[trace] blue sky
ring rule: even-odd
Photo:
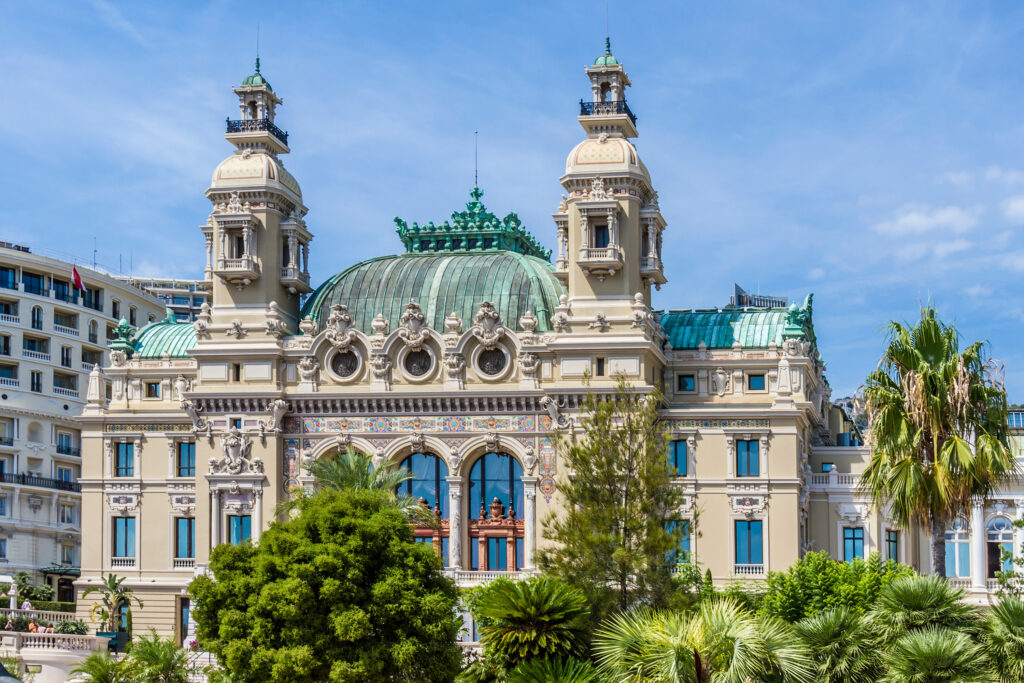
[[[327,3],[275,2],[147,3],[142,2],[0,2],[0,59],[4,105],[0,121],[7,157],[0,169],[5,198],[0,237],[90,260],[95,236],[100,263],[155,275],[199,277],[204,259],[200,225],[211,208],[203,194],[214,166],[232,150],[222,138],[224,117],[238,113],[231,87],[251,72],[259,21],[263,72],[284,100],[277,122],[292,135],[287,165],[302,186],[314,242],[312,272],[317,282],[359,259],[400,250],[392,219],[441,220],[463,205],[473,177],[473,130],[480,130],[480,180],[488,207],[500,216],[514,209],[542,243],[554,247],[553,222],[566,154],[583,134],[575,119],[578,100],[590,92],[582,68],[603,51],[605,8],[596,2],[447,2]],[[636,144],[654,180],[668,224],[665,249],[669,282],[655,298],[661,308],[710,307],[726,303],[733,284],[797,300],[814,291],[816,328],[836,397],[856,390],[883,350],[885,322],[912,319],[929,300],[971,340],[988,340],[992,356],[1005,364],[1010,400],[1024,401],[1024,298],[1019,291],[1024,267],[1024,5],[1009,3],[792,3],[613,3],[610,9],[612,47],[635,83],[628,95],[641,135]]]

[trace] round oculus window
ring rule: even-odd
[[[418,351],[411,351],[406,354],[404,361],[404,367],[410,376],[419,377],[426,375],[430,371],[433,360],[431,354],[425,350]]]
[[[359,357],[352,351],[343,351],[335,354],[331,360],[331,369],[337,376],[345,378],[352,376],[358,370],[359,364]]]
[[[479,355],[478,360],[478,365],[481,372],[486,375],[494,376],[499,374],[506,368],[507,360],[505,353],[499,349],[483,350]]]

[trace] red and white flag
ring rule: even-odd
[[[79,274],[75,265],[73,264],[71,276],[73,287],[77,290],[86,291],[86,288]]]

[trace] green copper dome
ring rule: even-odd
[[[165,352],[171,359],[179,359],[188,358],[188,350],[196,346],[196,333],[191,323],[179,323],[171,310],[167,309],[165,320],[151,323],[139,331],[133,342],[135,358],[146,359],[163,359]]]
[[[384,256],[361,262],[337,274],[321,285],[305,304],[301,315],[321,321],[328,319],[332,305],[345,305],[358,329],[372,334],[371,321],[380,313],[396,328],[406,304],[414,300],[427,316],[433,329],[444,332],[444,318],[453,312],[463,320],[463,330],[469,327],[482,302],[491,301],[509,328],[519,329],[519,317],[530,311],[538,318],[537,331],[550,331],[550,319],[564,290],[548,260],[550,252],[542,247],[522,226],[513,212],[500,221],[479,202],[483,192],[474,187],[466,211],[453,212],[451,222],[410,225],[396,217],[397,231],[407,250],[405,254]]]
[[[256,59],[255,70],[253,74],[245,78],[242,83],[242,86],[257,86],[262,85],[267,87],[267,89],[272,91],[272,88],[268,81],[264,78],[260,72],[260,61],[258,56]]]
[[[605,53],[597,58],[594,63],[594,66],[611,66],[619,64],[618,60],[611,54],[610,47],[610,37],[606,37],[606,49]]]

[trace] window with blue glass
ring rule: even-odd
[[[759,440],[736,440],[736,474],[741,477],[748,476],[760,476],[759,457]]]
[[[175,519],[175,558],[194,558],[194,545],[195,519],[190,517],[180,517]]]
[[[112,556],[118,558],[135,558],[135,517],[113,517],[113,543]]]
[[[187,442],[179,442],[178,447],[176,468],[178,477],[191,477],[195,476],[195,443]]]
[[[401,484],[398,488],[397,493],[410,496],[416,500],[423,499],[431,510],[440,509],[442,519],[449,519],[448,500],[448,484],[446,480],[448,473],[448,468],[442,459],[435,455],[427,453],[414,453],[401,462],[400,467],[412,474],[413,478]]]
[[[691,542],[690,521],[687,520],[667,522],[666,529],[671,533],[681,526],[681,533],[677,550],[670,553],[668,558],[669,564],[683,564],[690,561],[691,553]]]
[[[683,439],[671,441],[669,450],[670,462],[670,466],[676,475],[682,477],[687,476],[687,440]]]
[[[766,387],[764,374],[749,374],[747,377],[747,388],[751,391],[764,391]]]
[[[821,466],[821,473],[830,473],[834,464],[830,462],[824,462]]]
[[[946,564],[946,577],[970,577],[970,540],[966,522],[963,518],[958,518],[948,527],[945,536]]]
[[[695,376],[691,374],[682,374],[677,376],[677,391],[682,392],[695,392]]]
[[[484,455],[474,463],[469,475],[469,510],[470,564],[472,569],[488,569],[494,571],[511,571],[523,568],[523,544],[524,528],[521,515],[524,498],[523,471],[518,461],[508,454],[491,452]]]
[[[228,520],[229,542],[233,545],[237,545],[251,538],[251,516],[247,515],[229,515]]]
[[[524,497],[524,490],[522,480],[523,473],[521,465],[514,457],[504,453],[487,453],[475,462],[471,470],[469,482],[469,498],[470,504],[469,515],[471,519],[479,519],[483,510],[485,515],[490,515],[490,505],[496,498],[506,509],[511,508],[518,512]]]
[[[115,476],[122,477],[134,476],[134,444],[130,443],[118,443],[116,451]]]
[[[1014,570],[1013,555],[1014,527],[1008,518],[999,516],[992,519],[986,527],[987,553],[987,578],[996,578],[996,572],[1001,571],[1005,572]]]
[[[595,225],[593,235],[593,248],[607,248],[609,244],[609,229],[608,225]]]
[[[735,551],[736,565],[763,565],[763,522],[759,520],[736,520],[735,525]]]
[[[128,604],[121,604],[117,610],[118,618],[118,630],[124,632],[129,631],[129,616],[130,608]]]
[[[850,562],[855,559],[863,559],[864,555],[864,527],[843,527],[843,534],[844,553],[843,557],[846,562]]]
[[[892,560],[898,562],[900,561],[899,552],[899,532],[895,530],[885,530],[886,555],[886,559]]]

